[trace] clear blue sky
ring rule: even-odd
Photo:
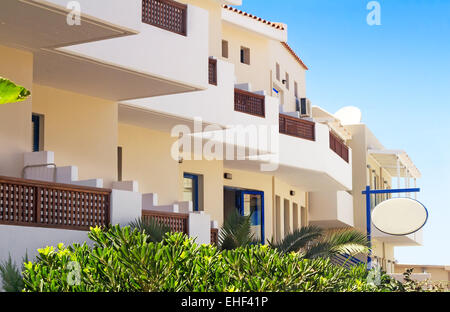
[[[396,247],[396,258],[401,263],[436,264],[450,264],[450,52],[450,0],[381,0],[381,26],[369,26],[366,22],[368,0],[243,0],[242,10],[275,22],[282,22],[288,24],[289,42],[310,69],[307,75],[307,95],[314,105],[319,105],[331,112],[336,112],[339,108],[350,105],[360,107],[363,113],[363,120],[388,149],[405,149],[423,175],[418,185],[423,189],[418,199],[426,205],[430,213],[429,221],[424,230],[424,247]]]

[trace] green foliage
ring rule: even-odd
[[[256,239],[255,235],[251,232],[251,216],[243,216],[235,209],[226,219],[222,228],[219,234],[219,245],[222,250],[230,250],[251,245],[260,243],[260,241]]]
[[[0,278],[2,282],[2,287],[4,291],[9,292],[21,292],[24,288],[24,283],[22,277],[21,272],[16,264],[12,260],[11,256],[9,256],[8,260],[4,261],[0,263]],[[28,262],[28,258],[26,255],[22,262]]]
[[[48,247],[40,250],[36,263],[27,262],[24,273],[25,291],[119,291],[124,292],[172,291],[241,291],[245,292],[254,291],[390,291],[399,289],[390,286],[391,280],[386,277],[389,283],[376,286],[367,282],[367,271],[362,267],[354,268],[350,270],[332,265],[328,259],[304,259],[297,253],[283,254],[268,246],[254,245],[221,251],[212,245],[198,245],[181,233],[167,234],[161,242],[156,243],[151,241],[146,233],[126,227],[122,228],[116,226],[104,231],[98,228],[92,229],[88,236],[95,243],[92,248],[85,244],[66,247],[60,244],[58,248]]]
[[[157,243],[163,240],[166,233],[170,233],[172,231],[169,227],[162,224],[159,224],[155,218],[151,218],[143,219],[142,218],[134,221],[129,224],[132,230],[136,229],[141,232],[145,232],[149,237],[151,242]]]
[[[344,229],[336,230],[325,233],[321,228],[314,226],[305,226],[287,235],[284,239],[279,242],[270,242],[271,247],[276,249],[283,253],[298,252],[303,255],[304,258],[311,259],[322,257],[327,258],[337,254],[342,254],[355,255],[365,253],[368,251],[368,241],[366,235],[354,229]]]
[[[26,88],[17,85],[5,78],[0,77],[0,105],[3,104],[12,103],[22,101],[26,99],[31,93]]]
[[[432,292],[445,292],[449,290],[449,286],[448,282],[434,282],[430,280],[421,281],[417,281],[412,278],[413,270],[415,269],[411,268],[406,270],[403,274],[404,279],[404,283],[402,285],[402,290],[408,292],[425,292],[423,291]]]

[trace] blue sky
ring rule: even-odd
[[[417,185],[423,189],[418,199],[426,205],[430,213],[429,221],[424,230],[424,247],[396,247],[396,258],[401,263],[436,264],[450,264],[450,204],[447,198],[450,193],[450,0],[392,0],[378,1],[381,6],[381,26],[369,26],[366,21],[368,0],[243,0],[242,10],[275,22],[282,22],[288,25],[289,43],[310,68],[307,74],[307,95],[315,105],[319,105],[331,112],[335,112],[341,107],[350,105],[360,107],[363,113],[363,120],[388,149],[405,149],[424,176]]]

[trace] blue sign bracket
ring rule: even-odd
[[[420,192],[420,188],[400,189],[373,190],[371,190],[370,186],[366,186],[366,189],[361,193],[366,196],[366,226],[367,236],[369,247],[369,253],[367,259],[367,266],[370,271],[372,264],[372,260],[371,253],[372,255],[371,247],[372,249],[371,238],[371,194],[386,194],[411,193],[415,193]]]

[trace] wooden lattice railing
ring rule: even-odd
[[[171,231],[176,232],[180,232],[185,234],[189,234],[188,222],[189,218],[189,214],[163,212],[147,210],[142,210],[142,217],[144,221],[150,219],[154,219],[160,224],[162,224],[170,228]]]
[[[178,2],[170,0],[142,0],[142,22],[185,36],[187,35],[187,6]]]
[[[89,230],[90,227],[97,226],[105,226],[110,224],[110,202],[111,190],[45,182],[5,177],[0,177],[0,224],[26,226],[34,226],[52,228],[60,228],[76,230]]]
[[[280,133],[293,136],[304,139],[308,140],[315,141],[315,123],[307,120],[301,119],[280,113],[279,118],[279,129]]]
[[[253,115],[260,117],[265,117],[265,96],[257,94],[236,88],[235,91],[234,103],[234,107],[235,111],[236,111]]]
[[[213,244],[217,245],[218,243],[218,238],[219,230],[214,228],[211,228],[211,244]]]
[[[217,60],[212,58],[209,58],[209,65],[208,72],[209,84],[218,86],[217,85]]]
[[[342,140],[335,135],[335,134],[330,131],[330,149],[332,150],[344,160],[348,163],[349,161],[349,149]]]

